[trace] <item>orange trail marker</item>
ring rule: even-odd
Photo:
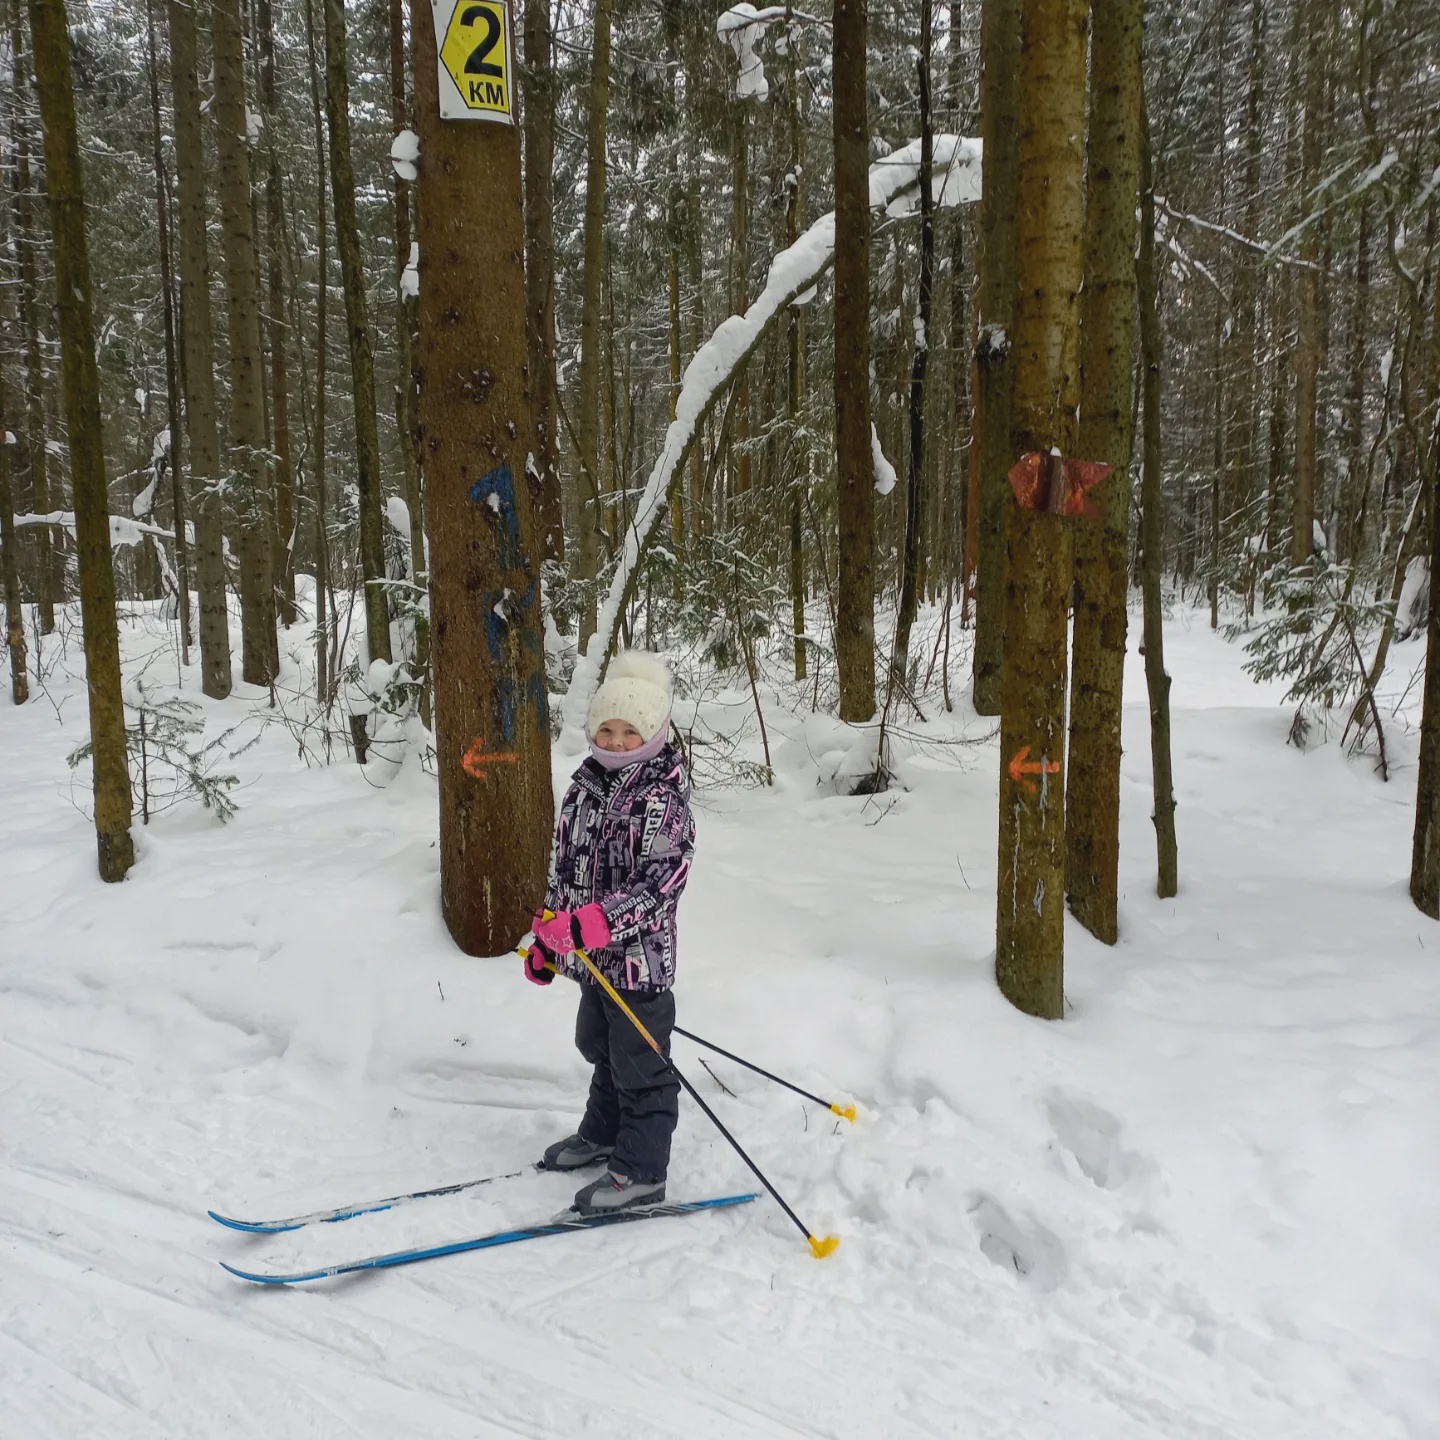
[[[1092,519],[1100,518],[1101,510],[1086,493],[1112,472],[1113,467],[1108,464],[1028,451],[1010,470],[1007,477],[1018,502],[1023,508],[1055,515]]]
[[[1038,761],[1029,761],[1030,746],[1023,746],[1011,759],[1007,768],[1009,776],[1015,783],[1024,785],[1031,794],[1036,793],[1037,787],[1028,777],[1032,775],[1043,775],[1058,774],[1061,769],[1060,761],[1048,761],[1043,758]]]
[[[499,762],[517,763],[521,757],[514,752],[483,754],[484,737],[478,737],[464,753],[461,763],[464,770],[474,778],[483,779],[487,777],[486,765]]]

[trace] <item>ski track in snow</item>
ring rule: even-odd
[[[720,1095],[683,1038],[675,1055],[813,1230],[843,1236],[835,1257],[817,1264],[774,1203],[473,1254],[291,1290],[249,1288],[219,1270],[218,1259],[265,1268],[318,1264],[545,1218],[566,1205],[576,1179],[544,1174],[293,1234],[249,1237],[220,1230],[203,1213],[282,1214],[517,1168],[573,1125],[585,1091],[568,986],[527,987],[512,956],[471,960],[453,950],[439,918],[433,783],[411,763],[378,789],[352,764],[307,770],[278,729],[238,761],[240,813],[227,828],[183,808],[136,832],[141,861],[125,885],[99,885],[89,824],[73,805],[63,754],[83,737],[83,695],[72,680],[60,727],[50,706],[0,707],[0,1104],[0,1370],[7,1440],[85,1437],[775,1437],[1021,1437],[1027,1440],[1426,1440],[1439,1432],[1435,1113],[1440,1094],[1440,936],[1406,896],[1415,739],[1394,726],[1390,786],[1327,746],[1303,755],[1283,745],[1289,713],[1239,672],[1240,654],[1181,616],[1169,629],[1182,895],[1155,900],[1144,685],[1132,652],[1122,787],[1122,943],[1111,951],[1067,930],[1068,1021],[1046,1026],[1008,1008],[993,987],[995,741],[956,765],[909,754],[892,810],[816,788],[816,755],[843,734],[825,717],[771,715],[777,790],[702,794],[698,862],[682,910],[681,1023],[818,1091],[860,1102],[855,1128],[713,1055],[706,1058],[735,1096]],[[676,1200],[752,1189],[748,1174],[687,1100],[669,1184]],[[993,727],[962,708],[934,728],[978,739]],[[207,708],[215,733],[263,695]],[[124,637],[130,662],[157,641],[142,625]]]

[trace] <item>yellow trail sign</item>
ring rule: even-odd
[[[442,119],[482,120],[514,125],[514,72],[510,5],[507,0],[432,0],[438,49],[440,113]]]

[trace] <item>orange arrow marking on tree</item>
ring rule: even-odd
[[[474,778],[483,779],[487,777],[486,765],[497,762],[517,763],[520,758],[515,752],[483,754],[484,737],[478,737],[463,755],[461,763],[464,770]]]
[[[1027,777],[1031,775],[1058,774],[1062,768],[1059,761],[1027,761],[1031,747],[1023,746],[1010,761],[1008,767],[1008,774],[1015,783],[1024,785],[1030,793],[1035,793],[1037,788],[1034,782]]]

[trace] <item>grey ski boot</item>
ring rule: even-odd
[[[610,1170],[606,1175],[579,1190],[574,1197],[574,1209],[580,1216],[590,1216],[614,1212],[663,1202],[666,1194],[664,1182],[642,1182]]]
[[[551,1145],[545,1150],[541,1162],[541,1168],[546,1170],[567,1171],[583,1169],[607,1161],[613,1150],[613,1145],[602,1145],[586,1140],[576,1133]]]

